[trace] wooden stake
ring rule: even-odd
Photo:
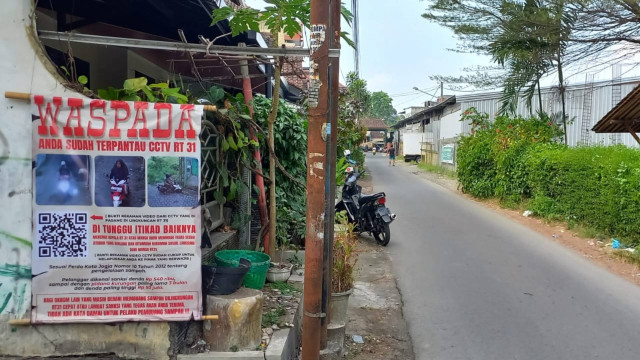
[[[628,121],[624,123],[627,129],[634,139],[640,144],[640,139],[636,133],[633,129],[630,122]]]
[[[31,100],[31,94],[27,93],[18,92],[6,91],[4,95],[5,95],[5,98],[20,100],[29,101]],[[207,111],[213,111],[213,112],[217,111],[217,107],[214,105],[204,105],[204,110]]]

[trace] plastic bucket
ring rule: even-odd
[[[251,266],[244,279],[243,285],[246,287],[261,290],[264,286],[271,259],[267,254],[255,251],[241,250],[222,250],[215,253],[215,258],[218,268],[217,273],[219,273],[222,268],[232,268],[238,266],[240,259],[247,259],[251,262]]]
[[[210,288],[214,278],[216,270],[216,265],[215,263],[210,265],[206,264],[201,265],[202,281],[202,288],[203,294],[208,294],[208,289]]]
[[[242,285],[246,275],[251,267],[251,261],[244,259],[239,259],[239,267],[216,267],[213,279],[207,289],[207,295],[227,295],[236,292]]]

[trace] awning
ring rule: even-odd
[[[611,110],[594,126],[592,130],[597,133],[630,133],[640,144],[640,139],[637,134],[640,130],[640,86],[638,86],[623,99]]]

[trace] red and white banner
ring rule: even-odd
[[[200,319],[202,315],[200,240],[201,229],[199,200],[200,178],[200,132],[203,107],[198,105],[95,100],[79,98],[48,97],[35,95],[32,100],[33,152],[34,168],[33,185],[32,323],[139,321],[161,321]]]

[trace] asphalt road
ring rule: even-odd
[[[581,256],[541,235],[492,211],[413,174],[409,167],[387,167],[387,157],[367,155],[366,165],[373,176],[374,190],[387,192],[387,205],[399,216],[391,226],[391,240],[388,248],[402,295],[404,316],[407,321],[417,359],[441,360],[470,359],[532,359],[549,360],[572,359],[623,359],[636,360],[640,358],[640,288],[586,260]]]

